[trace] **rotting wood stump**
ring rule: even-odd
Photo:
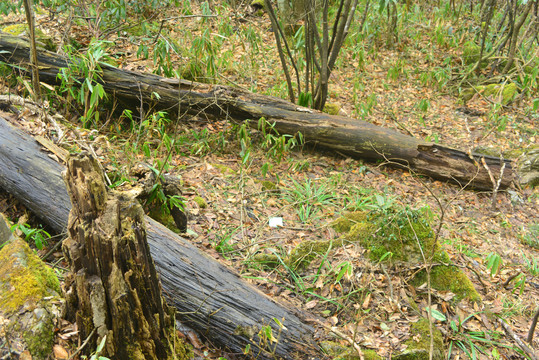
[[[143,208],[134,199],[118,193],[107,194],[102,172],[96,160],[85,153],[69,158],[64,178],[73,207],[69,215],[68,226],[68,237],[63,244],[63,251],[69,263],[71,272],[67,280],[68,316],[75,319],[82,339],[90,338],[88,351],[93,351],[106,335],[105,355],[115,359],[188,359],[184,345],[175,340],[175,321],[174,310],[165,303],[156,271],[147,242]]]

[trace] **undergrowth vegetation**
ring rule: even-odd
[[[105,169],[110,187],[121,190],[143,187],[138,193],[146,211],[221,259],[274,296],[281,296],[323,317],[343,346],[376,349],[381,357],[403,350],[403,333],[416,342],[404,345],[411,350],[429,336],[444,347],[437,358],[505,358],[528,355],[502,335],[497,320],[525,323],[536,309],[531,301],[537,294],[539,231],[536,192],[502,194],[495,204],[500,211],[491,211],[491,197],[416,178],[415,175],[322,152],[300,134],[281,134],[264,117],[240,124],[172,111],[158,111],[147,104],[127,110],[104,92],[100,63],[196,82],[231,85],[262,94],[294,99],[302,107],[317,106],[329,113],[349,116],[429,140],[471,151],[478,146],[494,147],[495,156],[512,149],[520,153],[537,142],[539,58],[537,0],[517,1],[484,0],[478,3],[471,1],[403,2],[394,0],[346,2],[328,1],[308,15],[290,8],[297,18],[284,21],[282,9],[273,3],[282,30],[267,17],[268,5],[231,1],[154,0],[150,1],[94,0],[79,2],[68,0],[45,0],[35,3],[43,27],[58,23],[58,47],[73,63],[58,74],[59,87],[47,94],[48,105],[64,115],[60,125],[71,135],[64,139],[54,128],[49,135],[68,151],[95,150]],[[323,78],[319,63],[330,59],[332,24],[339,22],[340,4],[358,5],[329,72],[324,72],[328,89],[316,90],[314,85]],[[2,86],[31,96],[29,85],[18,69],[2,64]],[[260,347],[274,349],[286,324],[276,320],[279,334],[266,325],[259,330]],[[15,226],[41,251],[50,237],[43,229],[20,225]],[[180,210],[189,221],[183,230],[171,218]],[[1,2],[0,11],[6,15],[18,11],[10,2]],[[170,176],[177,178],[180,192],[171,191],[166,182]],[[280,57],[276,49],[274,34],[278,32],[283,44]],[[425,327],[418,321],[422,317],[433,320]],[[133,171],[142,163],[144,172]]]

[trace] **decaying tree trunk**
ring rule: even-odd
[[[203,84],[122,70],[103,64],[102,83],[108,95],[135,109],[142,103],[148,108],[162,109],[173,112],[178,111],[215,118],[226,118],[238,122],[249,121],[250,126],[257,128],[260,117],[266,119],[281,134],[295,135],[300,131],[308,144],[357,158],[386,161],[408,167],[417,173],[482,190],[492,190],[500,177],[499,189],[506,188],[512,184],[516,176],[510,161],[488,156],[476,155],[434,144],[365,122],[341,116],[333,116],[304,108],[274,97],[259,95],[231,87]],[[3,61],[23,67],[28,67],[28,43],[17,37],[0,34],[0,57]],[[67,60],[55,54],[44,50],[39,52],[38,57],[41,81],[57,85],[57,75],[60,68],[69,66]]]
[[[147,242],[143,208],[135,199],[119,194],[107,194],[103,174],[96,160],[85,153],[69,158],[64,178],[73,207],[69,213],[68,237],[63,243],[63,250],[71,270],[66,283],[68,312],[76,322],[82,339],[90,338],[86,349],[94,350],[103,338],[107,337],[104,354],[111,358],[122,359],[188,359],[184,345],[176,338],[174,309],[169,307],[162,296],[160,284]],[[96,336],[90,337],[95,332]]]
[[[228,349],[235,353],[241,353],[249,343],[257,358],[269,358],[274,357],[268,351],[283,359],[312,359],[321,358],[314,337],[315,328],[306,320],[307,315],[289,305],[274,301],[252,285],[246,282],[237,274],[208,256],[184,239],[145,215],[148,245],[163,287],[163,293],[168,302],[176,308],[178,319],[218,346]],[[66,169],[50,157],[35,140],[0,117],[0,187],[12,194],[23,204],[59,233],[66,229],[71,203],[60,173]],[[257,333],[266,325],[272,326],[274,336],[280,332],[278,344],[272,344],[272,349],[256,347],[263,343]],[[287,329],[281,332],[273,317],[282,322]],[[82,217],[94,216],[89,212]]]

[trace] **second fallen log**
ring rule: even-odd
[[[333,116],[298,106],[278,98],[256,94],[228,86],[204,84],[118,69],[101,63],[100,81],[108,95],[136,110],[142,104],[147,108],[160,109],[172,112],[182,111],[190,114],[215,118],[226,118],[236,122],[249,121],[249,125],[256,128],[259,119],[264,118],[281,134],[295,135],[301,131],[306,142],[313,146],[332,150],[341,154],[360,159],[390,161],[392,165],[409,167],[412,171],[435,178],[449,181],[481,190],[493,190],[500,177],[499,189],[507,188],[517,179],[511,161],[483,155],[473,154],[431,143],[359,120],[341,116]],[[26,41],[10,35],[0,34],[0,58],[5,62],[28,68],[29,45]],[[70,62],[56,54],[43,50],[38,53],[40,79],[50,84],[58,84],[58,70],[69,66]]]

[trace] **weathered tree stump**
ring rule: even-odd
[[[95,350],[97,344],[106,336],[105,354],[115,359],[172,359],[174,352],[179,359],[188,358],[184,347],[175,340],[175,327],[174,310],[165,303],[156,271],[147,242],[143,209],[135,200],[120,194],[107,194],[102,172],[96,160],[85,154],[70,157],[64,177],[73,207],[69,215],[68,228],[68,238],[64,241],[63,249],[71,270],[67,283],[68,315],[75,319],[82,339],[90,337],[89,351]]]

